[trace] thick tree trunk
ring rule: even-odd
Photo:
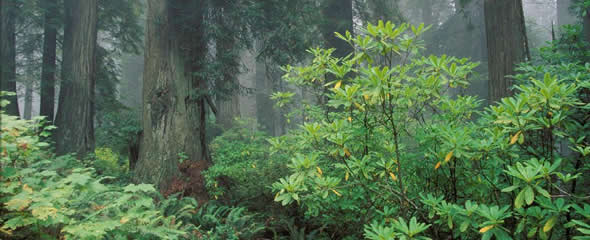
[[[16,55],[15,42],[15,21],[18,9],[14,0],[0,0],[0,91],[16,92],[16,68],[15,59]],[[8,114],[12,115],[19,116],[18,102],[16,96],[4,98],[11,102],[11,103],[2,109]]]
[[[94,145],[93,113],[94,109],[94,95],[96,60],[97,20],[97,0],[65,0],[65,23],[62,74],[62,82],[60,91],[59,106],[55,122],[57,129],[55,137],[56,141],[56,149],[58,154],[64,154],[68,152],[76,152],[82,156],[93,151]]]
[[[55,110],[55,84],[56,62],[56,53],[57,31],[58,25],[61,24],[58,18],[57,0],[42,0],[45,15],[44,20],[44,36],[41,80],[40,115],[45,117],[49,122],[53,122]]]
[[[203,31],[203,9],[200,1],[194,0],[149,0],[148,4],[143,95],[143,135],[141,139],[139,159],[135,171],[137,181],[156,184],[163,193],[182,191],[199,199],[207,198],[200,174],[210,162],[206,142],[205,128],[206,110],[206,82],[195,73],[202,71],[202,65],[205,59],[207,49]],[[181,168],[179,153],[186,156]],[[183,174],[191,179],[186,183]]]
[[[320,27],[323,37],[326,42],[327,48],[336,48],[336,51],[332,55],[336,57],[343,57],[351,53],[353,49],[349,44],[335,36],[334,31],[344,35],[346,31],[353,33],[353,7],[352,0],[323,0],[321,6],[324,20]]]
[[[485,0],[484,5],[488,59],[489,81],[489,93],[490,103],[494,103],[504,97],[511,96],[512,80],[507,76],[515,73],[514,69],[516,64],[526,60],[526,56],[528,51],[527,46],[523,12],[521,0]]]

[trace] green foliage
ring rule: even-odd
[[[266,208],[273,194],[268,186],[287,171],[283,164],[282,158],[269,159],[269,144],[266,140],[268,137],[265,133],[251,128],[252,123],[239,119],[234,122],[234,127],[226,131],[220,136],[214,139],[211,144],[212,158],[214,164],[205,171],[204,174],[209,192],[214,198],[226,201],[232,204],[240,204],[256,208]]]
[[[39,128],[44,125],[31,121],[23,120],[1,113],[2,132],[0,137],[1,145],[0,177],[1,181],[0,198],[2,217],[0,217],[0,233],[2,237],[57,239],[63,238],[86,239],[125,239],[129,237],[139,239],[187,239],[191,230],[196,228],[193,224],[175,220],[187,210],[193,210],[197,207],[195,202],[188,203],[179,211],[166,212],[164,207],[170,200],[162,198],[152,185],[145,184],[120,186],[107,183],[112,181],[112,177],[103,177],[96,175],[94,169],[85,167],[72,156],[55,157],[47,150],[48,144],[40,141],[40,135],[46,135],[46,130]],[[104,149],[97,152],[99,156],[114,158]]]
[[[379,224],[374,224],[365,227],[365,237],[368,239],[374,240],[393,239],[398,238],[401,240],[430,240],[431,238],[420,236],[421,233],[428,229],[429,225],[418,223],[416,218],[414,216],[408,224],[402,217],[397,220],[393,220],[391,227],[385,227]]]
[[[288,82],[311,89],[321,104],[310,109],[309,118],[297,129],[282,137],[270,139],[273,153],[291,156],[290,174],[272,184],[276,201],[284,205],[296,204],[304,211],[309,223],[318,224],[339,237],[350,236],[359,237],[363,233],[368,239],[424,239],[426,235],[440,240],[452,237],[470,239],[524,239],[536,237],[541,239],[588,238],[588,228],[587,197],[580,188],[589,182],[582,174],[590,169],[585,160],[589,157],[590,115],[590,65],[584,60],[588,55],[584,44],[573,44],[576,37],[567,34],[549,48],[541,50],[540,59],[521,66],[516,78],[515,95],[478,112],[479,102],[475,97],[449,94],[448,89],[469,86],[469,77],[477,63],[446,56],[421,56],[420,35],[427,29],[423,26],[399,25],[381,22],[376,25],[369,24],[363,33],[353,37],[350,33],[336,36],[351,44],[357,51],[344,58],[331,57],[333,50],[311,49],[314,59],[309,65],[299,67],[285,66],[285,78]],[[419,219],[432,225],[418,224]],[[276,98],[284,105],[284,98]]]
[[[254,220],[254,215],[247,214],[245,208],[239,207],[235,207],[219,206],[212,203],[201,207],[198,212],[194,216],[194,222],[200,223],[200,229],[202,234],[205,239],[252,239],[265,228]]]
[[[97,171],[108,175],[117,176],[128,171],[128,164],[123,165],[119,163],[120,161],[120,156],[109,148],[96,148],[94,154],[95,158],[93,161],[95,167]]]

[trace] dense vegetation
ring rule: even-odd
[[[288,232],[300,238],[338,238],[399,239],[496,238],[584,239],[590,235],[590,208],[587,189],[590,125],[590,64],[581,61],[587,54],[584,47],[570,42],[578,32],[574,29],[560,41],[541,51],[539,62],[520,65],[515,95],[482,110],[476,97],[448,94],[449,89],[465,87],[476,63],[448,56],[420,56],[422,46],[419,36],[427,29],[423,26],[401,25],[380,22],[366,27],[366,37],[338,36],[359,50],[344,58],[330,57],[331,50],[311,49],[314,58],[310,65],[299,67],[285,66],[285,81],[313,89],[327,104],[306,106],[305,122],[284,136],[271,138],[258,131],[238,125],[212,141],[214,165],[204,173],[210,194],[219,201],[201,206],[193,199],[176,195],[164,197],[151,185],[126,183],[121,177],[128,169],[110,149],[99,148],[92,158],[80,161],[69,155],[56,157],[47,150],[51,147],[44,141],[52,128],[35,121],[22,120],[2,113],[2,171],[3,235],[46,238],[62,236],[84,239],[103,238],[171,238],[247,239],[273,231],[276,237]],[[290,94],[276,93],[279,104],[287,107]],[[249,215],[246,208],[259,214]]]
[[[116,9],[106,2],[100,10],[107,20],[96,26],[113,35],[120,49],[96,54],[103,61],[96,88],[98,113],[83,109],[95,121],[85,133],[93,136],[90,142],[78,143],[56,137],[53,116],[21,118],[12,110],[15,92],[0,91],[0,239],[408,239],[590,239],[590,47],[583,24],[565,25],[556,39],[518,59],[511,76],[495,76],[511,84],[499,101],[489,101],[467,91],[480,77],[480,63],[467,58],[431,54],[426,43],[431,26],[399,23],[399,16],[382,1],[370,2],[371,13],[395,20],[369,23],[351,33],[352,18],[345,21],[324,46],[308,48],[316,33],[334,32],[322,28],[340,16],[321,17],[338,6],[329,3],[316,13],[313,0],[289,1],[285,6],[267,0],[254,3],[246,1],[205,1],[198,12],[151,1],[148,16],[162,22],[148,21],[146,49],[146,73],[161,73],[145,77],[143,112],[124,106],[110,90],[117,88],[116,61],[117,51],[137,52],[139,35],[136,20],[142,13],[137,11],[133,3],[125,1],[126,8]],[[234,113],[242,86],[237,83],[239,49],[251,47],[250,34],[263,34],[262,49],[255,61],[264,62],[266,75],[282,75],[269,95],[278,117],[238,118]],[[583,18],[588,18],[589,1],[579,1],[573,6]],[[190,44],[215,42],[215,54]],[[326,22],[294,32],[316,18]],[[169,69],[170,62],[198,72]],[[240,19],[258,28],[236,27]],[[214,93],[208,93],[207,82],[216,84]],[[192,23],[203,23],[202,28],[184,28]],[[294,14],[284,6],[297,8],[303,12]],[[180,89],[188,83],[195,84],[192,88]],[[180,18],[166,18],[171,12]],[[120,28],[120,20],[130,27]],[[295,44],[284,44],[292,37]],[[73,110],[79,102],[70,102]],[[164,31],[171,36],[157,36]],[[471,1],[458,1],[467,6]]]

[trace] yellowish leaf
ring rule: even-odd
[[[23,188],[23,190],[29,193],[33,193],[33,189],[29,186],[26,184],[24,184],[22,188]]]
[[[58,210],[56,208],[45,206],[41,207],[39,207],[32,210],[32,215],[37,218],[43,220],[48,220],[46,219],[50,216],[56,216]]]
[[[362,112],[365,110],[363,106],[356,102],[354,102],[354,105]]]
[[[391,178],[393,181],[397,181],[397,179],[396,175],[391,172],[389,172],[389,174]]]
[[[346,171],[345,176],[345,181],[348,181],[349,177],[349,173],[350,172]]]
[[[554,216],[550,218],[545,224],[543,228],[543,232],[547,233],[548,232],[550,231],[557,221],[557,216]]]
[[[335,84],[334,89],[339,89],[341,87],[342,81],[339,81]]]
[[[352,122],[352,118],[350,116],[346,119],[350,122]]]
[[[8,229],[5,229],[0,227],[0,232],[4,233],[6,235],[10,236],[12,235],[12,231]]]
[[[17,209],[18,211],[22,211],[27,208],[32,201],[33,200],[28,199],[22,200],[24,199],[12,199],[5,203],[5,205],[10,209]]]
[[[334,192],[333,193],[340,197],[341,196],[342,196],[339,192],[333,189],[330,189]]]
[[[347,148],[344,148],[344,151],[347,157],[350,157],[351,154]]]
[[[321,176],[323,173],[320,167],[316,167],[316,169],[319,175]]]
[[[440,160],[439,163],[438,161],[434,168],[435,170],[439,168],[440,168],[441,164]]]
[[[253,167],[251,168],[256,168],[256,165],[254,164],[250,165]]]
[[[369,95],[368,94],[364,94],[363,96],[366,101],[370,100],[369,99]]]
[[[126,217],[122,217],[124,218],[121,218],[120,223],[123,224],[127,223],[129,220],[130,219]]]
[[[484,233],[492,229],[493,227],[494,229],[494,225],[490,225],[485,227],[484,227],[479,230],[480,233]]]
[[[519,136],[521,133],[521,131],[518,131],[515,135],[511,137],[510,143],[511,145],[515,143],[516,143],[516,140],[517,142]]]
[[[444,161],[447,162],[449,162],[453,155],[453,152],[455,151],[450,151],[450,152],[446,154]]]

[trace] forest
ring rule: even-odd
[[[118,239],[252,239],[256,240],[353,239],[386,240],[516,239],[590,240],[590,0],[0,0],[0,239]]]

